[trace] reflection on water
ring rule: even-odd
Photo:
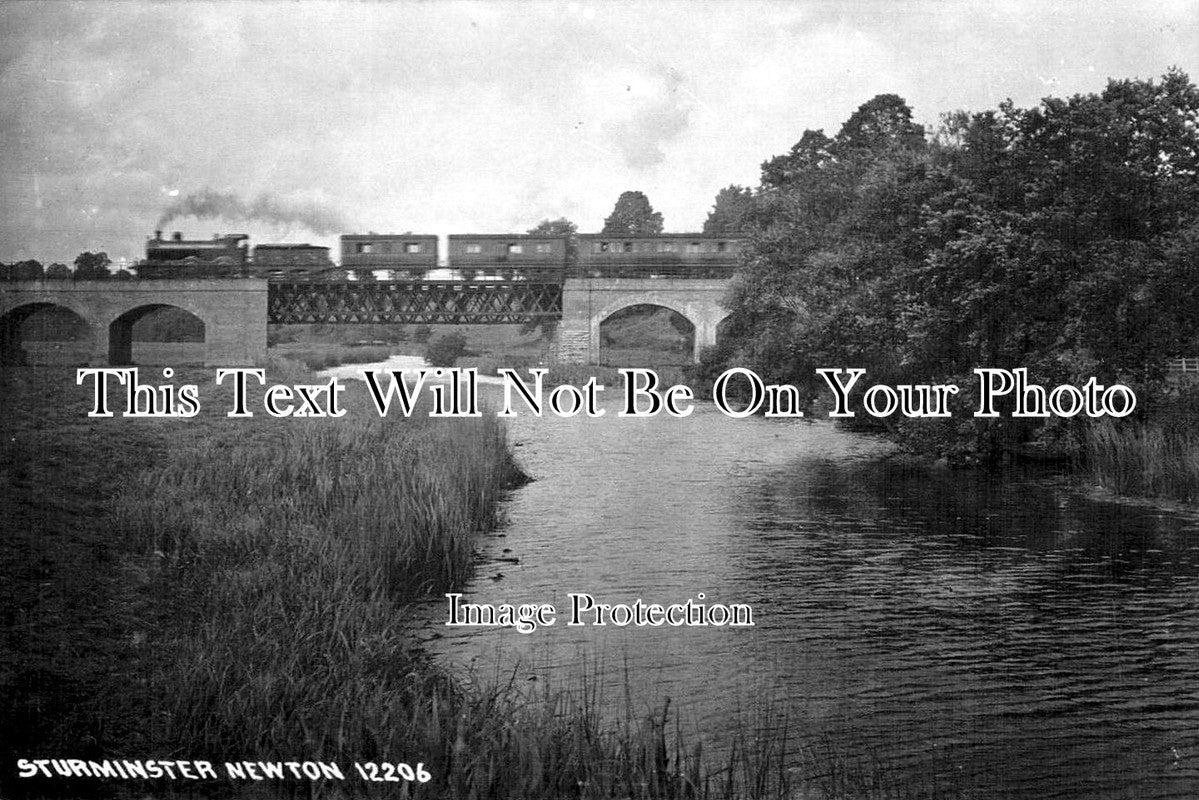
[[[518,665],[518,676],[564,681],[584,664],[608,664],[609,696],[622,697],[627,683],[636,705],[669,695],[696,727],[715,742],[735,711],[767,696],[784,705],[802,737],[879,767],[918,794],[924,786],[972,797],[1199,797],[1199,522],[1194,517],[1083,499],[1043,476],[929,470],[884,458],[886,444],[819,424],[732,420],[705,406],[687,419],[585,419],[519,418],[512,431],[518,454],[535,481],[516,492],[507,506],[508,526],[487,545],[489,559],[466,594],[469,602],[551,603],[565,609],[568,591],[585,591],[606,602],[682,602],[702,591],[712,601],[750,603],[757,623],[752,629],[551,627],[524,636],[509,628],[445,629],[444,603],[429,608],[429,627],[445,632],[431,647],[457,663]]]

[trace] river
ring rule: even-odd
[[[507,501],[505,527],[484,543],[485,560],[463,599],[476,603],[551,603],[564,612],[570,592],[586,592],[607,603],[682,603],[703,593],[709,602],[750,604],[755,627],[568,627],[564,619],[526,635],[508,627],[448,628],[445,603],[429,607],[430,649],[454,663],[488,674],[558,685],[602,669],[603,692],[640,710],[658,707],[668,695],[685,726],[718,748],[737,718],[766,707],[787,717],[792,735],[865,769],[913,796],[1044,798],[1199,798],[1199,516],[1087,498],[1050,474],[1010,469],[1000,474],[921,467],[888,457],[887,443],[821,422],[732,419],[703,403],[686,419],[587,418],[517,417],[509,429],[520,462],[533,479]]]

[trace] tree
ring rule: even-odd
[[[839,155],[849,154],[856,150],[865,150],[878,153],[894,148],[917,150],[925,147],[925,132],[923,126],[913,123],[911,109],[902,98],[894,94],[880,94],[860,106],[844,124],[837,135],[834,150]]]
[[[748,223],[748,217],[754,206],[753,193],[751,189],[735,185],[731,185],[720,190],[716,196],[713,209],[709,213],[702,228],[705,235],[740,236]]]
[[[455,332],[439,336],[430,341],[426,348],[425,359],[428,364],[435,367],[453,367],[458,359],[466,353],[467,343],[463,335]]]
[[[663,232],[663,215],[654,211],[646,195],[639,191],[626,191],[620,195],[610,216],[606,218],[601,234],[617,236],[655,235]]]
[[[744,267],[726,303],[739,322],[724,349],[722,361],[705,367],[748,366],[770,381],[804,385],[815,366],[865,367],[873,383],[957,383],[961,408],[973,406],[974,367],[1024,367],[1036,385],[1122,382],[1153,398],[1165,359],[1189,353],[1199,342],[1199,288],[1193,278],[1199,242],[1199,90],[1176,69],[1157,81],[1111,81],[1102,93],[1047,99],[1027,110],[1006,102],[988,112],[948,114],[932,147],[900,97],[882,94],[858,108],[832,141],[809,130],[790,153],[765,162]],[[914,447],[962,461],[986,460],[1029,438],[1074,438],[1085,419],[959,419],[947,422],[887,420],[894,435]]]
[[[822,130],[804,130],[800,140],[792,148],[789,153],[772,158],[762,164],[762,188],[779,188],[788,184],[807,171],[821,168],[833,161],[832,145],[833,141],[826,136]]]
[[[110,275],[108,268],[111,262],[109,258],[105,252],[93,253],[89,251],[81,254],[75,259],[75,278],[80,279],[107,279]]]
[[[40,280],[43,276],[43,267],[40,262],[31,259],[15,263],[9,266],[6,271],[10,279],[15,280]]]
[[[45,277],[49,279],[68,279],[72,277],[72,273],[69,267],[64,264],[55,262],[46,268]]]

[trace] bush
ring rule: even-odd
[[[422,325],[418,325],[413,329],[412,336],[413,341],[420,343],[428,342],[432,334],[432,330],[430,326],[426,324]]]
[[[466,339],[462,334],[452,333],[437,337],[428,344],[425,355],[426,362],[435,367],[452,367],[460,357],[466,353]]]
[[[275,324],[270,324],[267,329],[268,347],[272,347],[281,344],[297,342],[297,331],[295,326]]]

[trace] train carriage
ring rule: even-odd
[[[727,236],[713,236],[696,233],[668,233],[653,235],[615,236],[604,234],[579,234],[576,274],[585,277],[694,277],[728,278],[734,273],[739,262],[741,241]]]
[[[341,251],[341,267],[360,279],[378,277],[377,273],[384,272],[388,280],[419,280],[438,269],[438,236],[426,234],[368,234],[345,234],[340,237]]]
[[[566,264],[567,236],[528,234],[450,234],[449,239],[450,267],[466,280],[503,280],[558,281],[562,279]]]

